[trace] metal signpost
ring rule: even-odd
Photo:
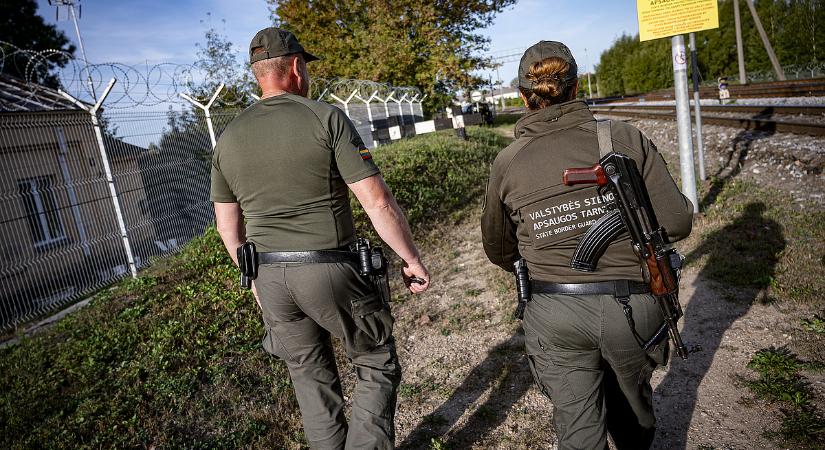
[[[690,109],[687,79],[687,58],[683,34],[709,29],[718,28],[718,9],[717,0],[674,0],[667,2],[652,2],[648,0],[637,0],[637,10],[641,42],[671,36],[672,60],[674,71],[674,82],[676,103],[678,138],[680,153],[680,169],[683,194],[693,203],[695,213],[698,209],[691,129]],[[697,135],[697,140],[701,143],[701,136]]]
[[[704,159],[704,151],[702,133],[701,106],[700,99],[699,84],[698,61],[696,47],[695,33],[690,33],[689,37],[691,57],[691,68],[693,87],[694,106],[696,142],[697,156],[699,160],[699,166],[700,180],[705,181],[706,179]]]

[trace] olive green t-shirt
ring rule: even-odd
[[[352,123],[342,111],[330,105],[289,93],[263,99],[246,109],[231,122],[221,136],[214,151],[211,176],[211,201],[219,203],[239,203],[246,219],[246,238],[255,243],[259,251],[290,251],[332,249],[354,242],[355,235],[347,184],[356,182],[379,172],[363,142]]]

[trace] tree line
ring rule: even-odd
[[[825,59],[825,6],[823,0],[755,0],[755,8],[781,65],[802,65],[822,63]],[[639,93],[673,86],[673,70],[671,62],[671,43],[668,37],[640,43],[638,35],[623,35],[614,42],[613,46],[602,53],[596,69],[600,91],[603,96]],[[719,0],[719,28],[696,33],[699,72],[703,80],[714,81],[721,76],[729,76],[729,82],[738,82],[738,73],[733,0]],[[753,19],[744,1],[739,0],[745,64],[747,72],[771,72],[772,67]]]

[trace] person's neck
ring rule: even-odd
[[[285,94],[290,92],[285,90],[276,88],[272,88],[274,89],[263,90],[262,92],[261,99],[263,99],[271,97]]]

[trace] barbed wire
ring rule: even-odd
[[[207,95],[204,91],[210,87],[216,88],[221,82],[233,87],[233,95],[219,97],[222,106],[230,107],[247,105],[257,99],[257,89],[254,83],[232,80],[210,79],[206,71],[196,64],[162,63],[153,65],[145,64],[130,65],[116,62],[85,64],[68,53],[58,49],[37,50],[22,49],[0,40],[0,72],[11,72],[10,67],[22,77],[24,95],[17,95],[14,99],[7,96],[0,97],[0,109],[10,109],[8,103],[21,105],[36,97],[42,103],[44,97],[52,100],[54,107],[60,100],[54,90],[42,84],[44,75],[51,77],[64,92],[79,100],[92,103],[113,77],[118,80],[105,102],[106,109],[125,109],[137,107],[152,107],[187,104],[180,94],[186,94],[190,96]],[[408,101],[422,96],[419,88],[393,85],[374,81],[337,78],[329,79],[311,77],[310,98],[331,103],[337,102],[335,97],[346,100],[353,94],[365,100],[382,101],[394,93],[394,99],[401,99],[406,93]]]

